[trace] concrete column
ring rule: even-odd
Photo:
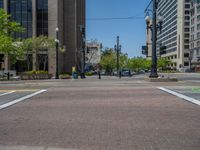
[[[37,36],[37,18],[35,17],[37,17],[36,13],[37,15],[36,4],[36,0],[32,0],[32,35],[33,37]],[[36,55],[34,52],[32,55],[32,60],[33,64],[32,62],[33,66],[33,70],[36,70]]]
[[[3,0],[4,2],[4,9],[7,13],[8,11],[8,0]]]
[[[34,53],[32,54],[33,64],[33,70],[36,70],[36,53]]]
[[[55,40],[56,36],[56,27],[58,27],[58,1],[60,0],[48,0],[48,35],[50,38],[54,38]],[[48,69],[49,73],[53,75],[54,76],[56,72],[56,51],[55,49],[51,49],[50,51],[49,49],[48,56],[48,60],[49,66],[48,64],[49,68]],[[59,35],[61,31],[59,28]],[[62,9],[61,7],[60,9]]]
[[[5,55],[4,58],[4,64],[5,70],[10,70],[10,61],[8,55]]]
[[[4,64],[5,70],[9,70],[10,69],[10,65],[8,64],[10,64],[8,55],[5,55],[4,58]],[[7,13],[8,11],[8,0],[4,0],[4,9]]]
[[[37,14],[36,5],[36,0],[32,0],[32,27],[33,31],[31,32],[33,32],[33,36],[36,36],[37,34],[37,20],[36,16],[37,18],[36,12]]]

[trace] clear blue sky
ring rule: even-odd
[[[124,53],[128,53],[129,57],[140,56],[141,56],[141,46],[145,44],[145,29],[146,27],[144,17],[144,10],[148,4],[149,4],[150,0],[86,0],[87,6],[87,16],[86,14],[87,20],[87,40],[93,39],[97,39],[98,41],[103,43],[103,46],[108,47],[113,47],[116,43],[116,36],[120,36],[120,43],[122,46],[122,50]],[[135,17],[140,17],[130,20],[90,20],[90,18],[118,18]]]

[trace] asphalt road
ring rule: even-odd
[[[157,88],[161,86],[184,94],[183,89],[191,93],[199,91],[200,83],[186,80],[175,83],[149,83],[142,80],[142,78],[125,78],[121,79],[110,77],[104,77],[100,81],[93,77],[85,80],[73,80],[29,81],[23,82],[21,81],[14,83],[9,82],[0,84],[0,90],[18,91],[17,92],[0,97],[0,101],[7,99],[11,100],[29,95],[37,90],[47,89],[46,92],[36,95],[28,99],[0,111],[0,150],[50,150],[50,148],[58,148],[78,150],[171,150],[200,150],[200,106],[191,103],[162,91]],[[9,91],[0,91],[1,94]],[[191,87],[194,90],[190,91]]]

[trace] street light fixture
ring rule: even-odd
[[[58,38],[59,34],[58,36],[59,30],[58,26],[56,29],[56,40],[55,38],[56,46],[56,74],[55,79],[59,79],[59,75],[58,62],[58,57],[59,53],[58,55],[59,45],[59,36]]]
[[[147,28],[147,32],[150,29],[152,33],[152,60],[151,73],[149,77],[152,78],[156,78],[158,77],[157,70],[157,50],[156,52],[157,48],[157,32],[159,28],[161,32],[163,20],[164,19],[160,16],[159,15],[157,19],[157,7],[158,3],[157,0],[153,0],[150,2],[153,2],[153,10],[149,10],[151,11],[153,15],[152,14],[152,19],[151,18],[148,14],[145,19],[146,20]],[[148,10],[149,11],[148,7],[145,11],[146,11],[146,14]],[[152,26],[150,23],[152,21]],[[159,21],[158,23],[156,22]]]

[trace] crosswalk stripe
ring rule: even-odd
[[[18,103],[28,99],[42,93],[48,91],[45,89],[38,91],[34,93],[30,94],[20,98],[7,103],[2,105],[0,105],[0,110],[4,109]]]
[[[7,93],[0,94],[0,96],[3,96],[11,94],[15,92],[16,91],[11,91],[9,92],[5,92]]]
[[[158,87],[158,89],[159,89],[166,92],[170,94],[178,97],[192,103],[200,106],[200,101],[190,97],[176,92],[162,87]]]

